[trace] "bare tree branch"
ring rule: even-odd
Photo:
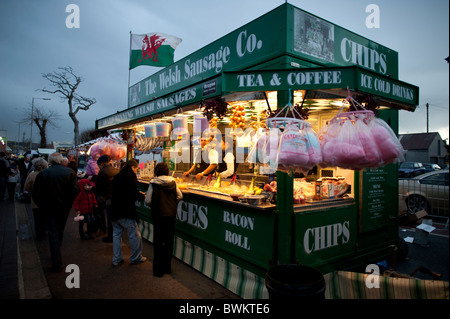
[[[23,113],[24,115],[19,121],[19,123],[25,123],[33,125],[33,122],[38,127],[39,131],[41,137],[40,146],[41,147],[45,148],[47,143],[46,132],[47,127],[53,127],[58,128],[59,126],[57,125],[58,121],[61,117],[56,111],[52,110],[46,110],[38,106],[34,106],[33,111],[31,104],[28,109],[24,109]]]
[[[74,140],[76,145],[80,144],[79,122],[76,116],[80,110],[85,111],[89,110],[92,105],[96,103],[96,99],[82,96],[76,93],[76,91],[82,81],[81,77],[76,75],[71,66],[59,67],[56,72],[42,74],[43,77],[49,81],[50,85],[53,89],[44,88],[39,91],[52,94],[57,94],[63,101],[67,101],[69,109],[68,115],[72,120],[74,124]]]

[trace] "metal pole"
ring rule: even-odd
[[[35,99],[33,96],[32,100],[32,104],[31,117],[30,134],[30,153],[32,149],[32,131],[33,123],[34,107],[34,99]]]
[[[132,32],[130,29],[130,44],[129,57],[129,61],[131,61],[131,52],[132,36]],[[130,71],[131,71],[129,67],[128,82],[128,88],[127,88],[129,92],[130,82]]]
[[[427,121],[426,119],[427,123],[426,122],[427,127],[426,132],[429,133],[429,103],[426,103]]]

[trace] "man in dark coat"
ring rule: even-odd
[[[18,166],[20,174],[20,183],[21,183],[20,188],[20,192],[22,195],[23,191],[26,178],[32,167],[32,164],[30,160],[31,158],[31,154],[27,154],[25,157],[20,160]]]
[[[97,163],[100,169],[99,173],[93,177],[93,181],[96,183],[95,190],[99,207],[103,212],[106,211],[106,217],[107,227],[102,225],[104,224],[104,214],[98,218],[103,218],[103,222],[98,225],[101,230],[103,226],[107,230],[107,236],[102,239],[105,242],[113,243],[112,235],[113,229],[110,216],[111,214],[112,180],[120,171],[119,169],[112,166],[110,156],[106,155],[102,155],[97,161]]]
[[[5,193],[7,182],[8,175],[10,170],[10,164],[8,160],[6,158],[6,154],[2,151],[0,151],[0,201],[4,200]]]
[[[32,192],[32,199],[40,209],[46,224],[52,262],[53,270],[58,272],[62,270],[61,247],[65,225],[74,200],[79,191],[76,175],[73,170],[62,165],[63,161],[63,156],[59,153],[54,153],[49,156],[49,168],[42,170],[36,177]]]
[[[131,253],[130,260],[132,264],[138,264],[146,261],[148,259],[142,256],[142,238],[138,226],[138,217],[135,204],[136,201],[144,201],[145,197],[145,193],[139,192],[137,188],[137,179],[136,174],[139,168],[137,160],[130,159],[118,174],[114,178],[112,183],[111,212],[111,219],[113,227],[113,265],[117,266],[123,263],[123,258],[121,242],[123,231],[127,231]]]

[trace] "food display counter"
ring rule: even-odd
[[[418,88],[398,80],[398,53],[286,3],[255,20],[130,87],[128,108],[96,121],[96,129],[122,131],[127,144],[128,158],[137,158],[141,164],[138,176],[140,190],[146,191],[152,177],[155,162],[165,161],[183,194],[177,206],[174,255],[243,298],[268,298],[264,282],[266,272],[274,265],[296,263],[314,267],[324,273],[339,269],[350,269],[386,259],[398,242],[398,179],[396,158],[384,159],[380,146],[374,146],[375,131],[380,129],[380,121],[388,125],[384,132],[392,131],[389,143],[397,140],[399,109],[413,111],[418,103]],[[211,128],[232,140],[235,162],[234,173],[226,178],[219,178],[217,173],[207,174],[198,180],[194,174],[186,176],[202,148],[200,137],[207,137],[212,149],[219,145],[220,140],[211,138]],[[136,202],[142,236],[149,241],[153,241],[153,225],[149,206]],[[351,134],[365,140],[356,147],[355,142],[349,146],[334,140],[332,125],[339,125],[339,132],[358,127],[364,128]],[[358,151],[364,151],[365,157],[358,157]],[[274,135],[278,144],[270,144]],[[337,156],[347,156],[345,162]],[[355,109],[356,104],[364,109]]]

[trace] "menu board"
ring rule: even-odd
[[[366,172],[364,177],[364,186],[366,193],[365,199],[368,218],[372,221],[383,218],[386,207],[386,181],[388,177],[388,173],[385,169],[381,168],[382,169],[371,170]]]
[[[360,173],[360,189],[359,193],[360,211],[360,229],[362,232],[379,228],[388,224],[391,217],[398,217],[399,204],[398,193],[398,164],[389,164],[380,168],[371,170],[369,169]]]

